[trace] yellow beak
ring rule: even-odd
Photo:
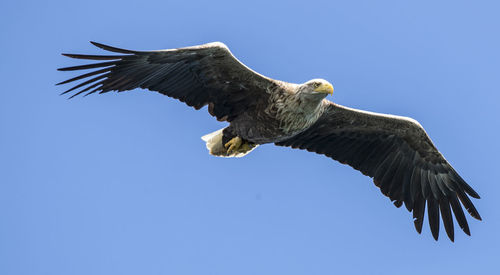
[[[332,85],[328,83],[326,83],[321,85],[315,89],[314,90],[315,92],[324,93],[328,94],[333,95],[333,93],[334,89]]]

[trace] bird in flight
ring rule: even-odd
[[[302,149],[324,155],[352,167],[371,178],[384,195],[388,196],[396,207],[404,205],[413,215],[414,225],[418,233],[421,233],[426,207],[429,224],[434,239],[439,239],[440,215],[449,239],[454,241],[454,227],[452,211],[459,226],[469,236],[470,232],[462,205],[473,218],[482,219],[469,197],[480,198],[478,194],[466,183],[436,148],[421,125],[411,118],[375,113],[350,108],[328,101],[326,97],[333,94],[333,86],[326,80],[314,79],[301,84],[295,84],[268,78],[250,69],[233,56],[225,44],[218,42],[183,48],[151,51],[141,51],[127,50],[92,42],[96,47],[118,54],[105,55],[62,54],[71,58],[103,61],[97,63],[61,68],[59,71],[92,70],[83,74],[59,83],[64,84],[80,80],[84,81],[61,94],[73,93],[70,98],[82,94],[104,93],[112,91],[120,92],[140,88],[154,91],[179,100],[196,109],[208,106],[208,112],[218,120],[229,122],[229,126],[201,137],[205,142],[210,154],[221,157],[243,157],[261,144],[272,143],[276,145]]]

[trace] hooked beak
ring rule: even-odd
[[[326,83],[321,85],[315,89],[313,90],[316,92],[320,93],[324,93],[328,94],[333,95],[334,88],[333,87],[330,83]]]

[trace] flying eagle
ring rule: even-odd
[[[71,97],[81,94],[104,93],[112,91],[124,91],[140,88],[151,90],[179,100],[196,109],[208,105],[208,112],[219,120],[229,122],[229,126],[203,137],[210,154],[222,157],[242,157],[260,145],[268,143],[302,149],[321,154],[348,165],[372,178],[376,186],[399,208],[404,202],[406,208],[413,213],[414,224],[417,232],[421,233],[425,209],[427,205],[429,225],[434,239],[438,240],[440,215],[449,239],[454,240],[453,210],[457,223],[466,234],[470,235],[468,224],[461,206],[461,203],[473,218],[482,219],[468,196],[480,199],[478,194],[465,182],[437,149],[419,123],[411,118],[367,112],[342,106],[325,99],[327,95],[333,95],[333,86],[326,80],[314,79],[301,84],[288,83],[266,77],[250,69],[233,56],[225,44],[218,42],[183,48],[152,51],[133,51],[91,42],[95,46],[121,55],[98,55],[62,54],[72,58],[104,61],[97,63],[61,68],[60,71],[95,69],[89,72],[59,83],[63,84],[84,79],[88,79],[61,94],[75,92]]]

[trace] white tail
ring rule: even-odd
[[[209,151],[210,154],[215,156],[224,157],[243,157],[257,147],[257,146],[252,147],[251,149],[245,152],[233,152],[229,154],[228,155],[227,150],[224,146],[223,141],[222,143],[223,133],[223,129],[221,129],[214,132],[208,134],[201,137],[202,140],[206,142],[206,146]]]

